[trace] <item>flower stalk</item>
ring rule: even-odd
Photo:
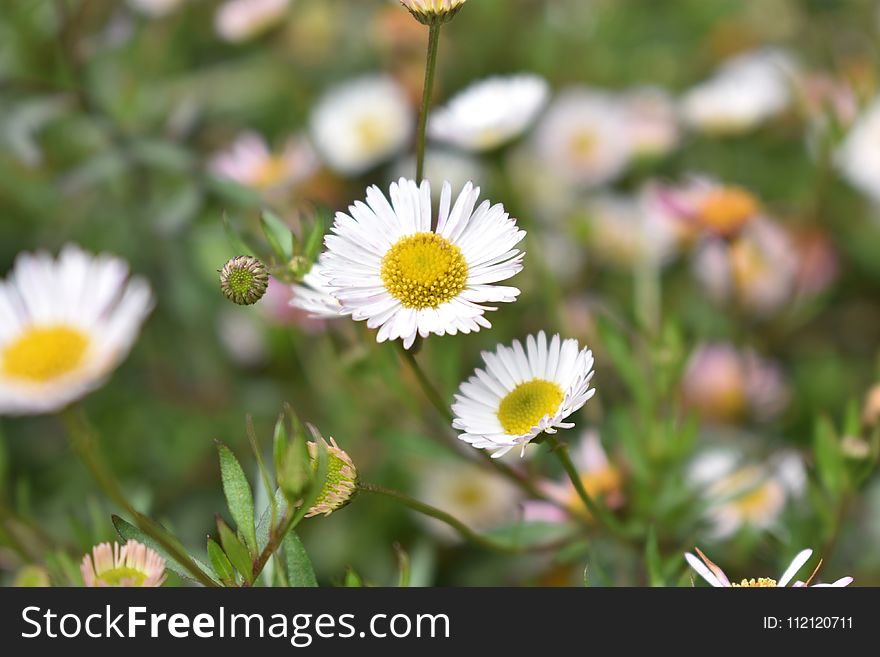
[[[429,28],[429,32],[424,83],[419,120],[417,138],[416,171],[416,182],[420,184],[424,177],[424,165],[426,142],[426,134],[427,122],[433,90],[440,35],[440,24],[431,24]]]

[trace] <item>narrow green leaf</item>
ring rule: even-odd
[[[253,582],[253,563],[248,550],[222,518],[217,517],[217,526],[221,544],[225,553],[230,561],[249,585]]]
[[[229,448],[222,444],[218,443],[223,489],[230,513],[251,554],[255,556],[257,552],[254,519],[254,505],[252,491],[241,466]]]
[[[398,543],[394,543],[394,549],[397,557],[399,573],[398,582],[398,587],[405,588],[410,586],[411,580],[411,565],[409,555]]]
[[[224,585],[228,587],[235,586],[236,579],[235,570],[220,545],[215,541],[209,537],[207,541],[207,551],[209,559],[215,573]]]
[[[361,577],[352,567],[348,567],[345,576],[343,583],[344,587],[351,588],[357,588],[365,586]]]
[[[276,215],[272,212],[268,210],[264,210],[260,220],[263,232],[278,260],[282,262],[286,262],[290,261],[294,254],[294,242],[295,238],[289,227]]]
[[[284,539],[282,545],[284,554],[289,586],[294,587],[317,587],[318,585],[312,565],[307,553],[300,539],[294,531],[290,531]]]
[[[844,483],[845,469],[835,430],[830,420],[826,416],[817,420],[814,435],[814,449],[819,476],[825,488],[830,492],[836,494],[840,492]]]
[[[309,262],[314,262],[321,248],[324,234],[324,220],[323,215],[320,211],[315,213],[314,219],[314,223],[306,239],[303,249],[303,253]]]
[[[648,533],[645,549],[645,558],[650,586],[659,587],[665,586],[665,578],[663,574],[663,568],[655,528],[651,526]]]
[[[259,445],[251,416],[249,414],[246,419],[246,432],[253,452],[258,464],[264,490],[269,498],[269,503],[274,523],[274,516],[277,515],[277,507],[274,496],[272,496],[273,486],[272,479],[264,460]]]

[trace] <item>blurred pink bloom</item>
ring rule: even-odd
[[[305,138],[300,136],[289,139],[282,152],[278,154],[272,153],[266,141],[255,132],[244,132],[225,150],[214,155],[209,162],[208,168],[214,175],[263,192],[270,192],[291,187],[311,176],[318,169],[318,161],[313,149]]]

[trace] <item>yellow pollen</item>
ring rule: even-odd
[[[739,584],[735,583],[730,584],[733,587],[777,587],[777,583],[775,579],[769,578],[754,578],[750,579],[743,579]]]
[[[759,205],[755,197],[743,189],[736,187],[724,187],[708,193],[701,205],[698,212],[701,222],[707,227],[725,235],[731,234],[738,230],[756,215],[759,209]]]
[[[536,378],[518,385],[501,400],[497,416],[505,432],[510,435],[526,435],[545,415],[556,412],[565,395],[561,388],[555,383],[545,380]]]
[[[273,187],[283,181],[288,171],[287,161],[282,157],[270,157],[259,166],[254,172],[252,180],[252,184],[259,189],[265,189]]]
[[[128,567],[117,567],[106,571],[97,576],[97,580],[108,586],[114,587],[123,586],[143,586],[146,579],[146,574],[136,569]]]
[[[356,133],[364,150],[369,151],[373,151],[382,147],[387,142],[388,130],[381,118],[373,116],[366,116],[357,121],[355,128]]]
[[[435,308],[453,299],[465,288],[468,274],[468,266],[458,246],[433,232],[422,232],[401,239],[389,249],[382,261],[380,274],[383,283],[388,292],[402,303],[404,307],[418,309]]]
[[[595,133],[588,129],[582,129],[575,133],[570,140],[569,147],[570,152],[573,158],[579,161],[584,161],[589,159],[594,152],[597,140]]]
[[[55,379],[71,372],[81,365],[89,343],[87,336],[77,329],[63,325],[54,326],[37,326],[27,329],[9,344],[2,353],[2,371],[5,376],[35,383],[42,383]]]

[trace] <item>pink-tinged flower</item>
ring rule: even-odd
[[[748,191],[735,185],[726,185],[705,176],[694,176],[682,184],[674,186],[655,185],[650,189],[651,201],[656,212],[671,220],[681,223],[680,230],[683,237],[688,236],[692,239],[704,235],[727,237],[737,234],[748,224],[762,216],[762,208],[757,198]]]
[[[82,560],[81,571],[86,587],[159,587],[165,579],[165,560],[153,550],[134,540],[129,540],[124,546],[114,543],[102,543],[94,547],[91,554],[86,554]]]
[[[857,91],[851,82],[842,77],[835,76],[825,72],[805,74],[798,82],[798,87],[802,109],[807,119],[814,127],[825,128],[830,124],[843,127],[851,125],[857,117],[859,109],[859,99]]]
[[[289,0],[228,0],[220,6],[215,15],[215,28],[220,37],[231,43],[240,43],[258,36],[279,22],[283,17],[288,8]]]
[[[669,153],[679,145],[681,138],[681,131],[674,102],[667,92],[660,88],[648,87],[640,87],[629,91],[623,94],[622,99],[623,107],[626,118],[625,128],[633,155],[637,157],[657,157]]]
[[[817,228],[806,228],[793,233],[792,238],[797,253],[798,265],[795,284],[799,295],[813,296],[823,293],[833,284],[839,274],[839,262],[837,253],[827,233]]]
[[[617,466],[610,462],[597,433],[592,430],[586,430],[582,435],[580,442],[572,454],[572,460],[580,476],[585,489],[594,500],[602,500],[607,507],[619,508],[624,502],[623,486],[624,482],[624,474]],[[559,523],[564,522],[574,515],[590,517],[590,513],[584,506],[574,486],[568,478],[557,481],[544,481],[538,485],[544,494],[556,503],[535,500],[524,502],[524,520]]]
[[[872,428],[880,424],[880,383],[873,385],[866,394],[862,412],[863,423],[868,427]]]
[[[318,159],[308,141],[303,137],[290,138],[280,153],[273,153],[264,139],[254,132],[246,132],[238,136],[228,149],[214,155],[208,165],[210,171],[216,176],[262,192],[272,192],[292,187],[311,176],[318,169]]]
[[[331,436],[329,444],[325,438],[320,438],[327,453],[327,471],[325,481],[316,501],[304,517],[312,517],[318,515],[328,516],[333,512],[347,505],[357,491],[357,471],[354,463],[348,454],[338,446]],[[317,442],[308,442],[308,449],[310,457],[314,462],[317,458],[318,446]]]
[[[694,570],[713,587],[730,587],[734,588],[745,587],[783,587],[787,586],[812,555],[812,550],[807,549],[798,553],[778,581],[767,577],[744,579],[738,583],[730,581],[722,569],[715,564],[702,552],[698,548],[694,548],[700,558],[699,559],[691,553],[685,553],[685,559]],[[844,577],[832,583],[826,584],[814,584],[813,587],[846,587],[853,581],[853,577]],[[821,559],[812,575],[806,582],[796,581],[791,587],[806,587],[815,575],[822,563]]]

